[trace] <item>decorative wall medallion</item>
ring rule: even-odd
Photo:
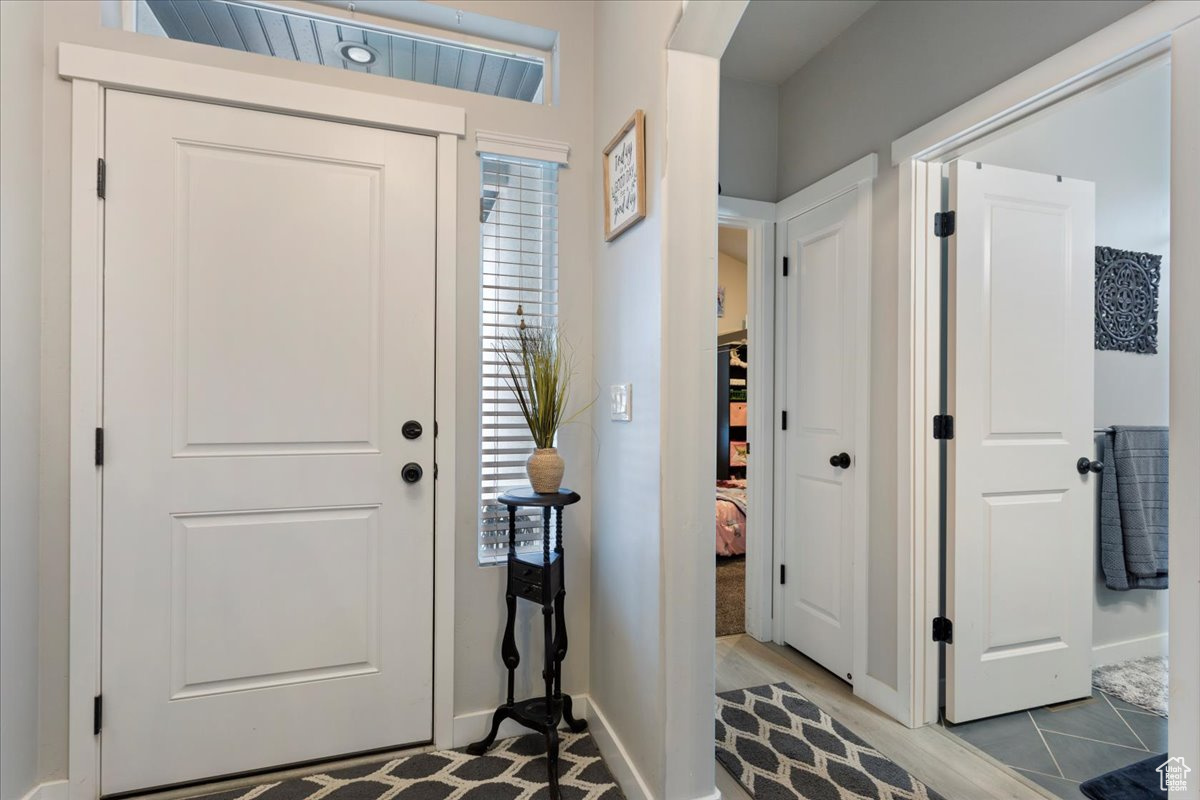
[[[1095,250],[1095,349],[1123,351],[1145,354],[1157,354],[1158,293],[1161,274],[1161,255],[1097,246]]]

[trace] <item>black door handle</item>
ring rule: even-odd
[[[415,483],[421,480],[423,474],[423,470],[421,466],[414,462],[409,462],[402,467],[401,474],[403,480],[407,483]]]
[[[836,467],[843,469],[848,469],[851,465],[851,458],[848,453],[842,452],[841,453],[831,456],[829,460],[830,465]]]
[[[423,432],[423,427],[417,420],[409,420],[404,423],[402,427],[402,433],[405,438],[411,440],[419,438]]]
[[[1104,464],[1097,460],[1091,460],[1086,457],[1081,457],[1076,464],[1077,470],[1081,475],[1085,475],[1089,473],[1098,473],[1102,472],[1104,468]]]

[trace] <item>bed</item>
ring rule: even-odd
[[[716,556],[736,556],[745,554],[746,534],[746,479],[741,479],[717,480],[716,487],[715,510]]]

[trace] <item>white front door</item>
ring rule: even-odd
[[[858,222],[858,187],[787,222],[785,251],[789,259],[789,277],[781,279],[786,298],[785,341],[781,350],[784,371],[786,428],[783,433],[784,553],[784,641],[841,677],[852,681],[855,516],[866,511],[855,507],[855,483],[858,478],[855,425],[858,399],[855,362],[860,337],[869,333],[858,326],[858,292],[865,289],[861,266],[863,244]]]
[[[1080,475],[1075,462],[1093,452],[1094,185],[1089,182],[958,161],[950,170],[950,198],[957,228],[949,244],[951,362],[950,403],[956,430],[948,445],[947,615],[953,623],[952,642],[946,649],[946,714],[953,723],[1090,695],[1094,551],[1094,519],[1097,475]]]
[[[433,138],[215,105],[112,91],[106,95],[107,198],[105,202],[102,601],[102,793],[124,792],[431,739],[432,711],[435,143]],[[409,484],[401,475],[407,462],[421,466],[424,478]],[[401,433],[407,419],[424,427],[416,439]]]

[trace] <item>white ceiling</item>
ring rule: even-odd
[[[751,0],[722,58],[721,71],[724,76],[779,86],[873,6],[876,0]]]

